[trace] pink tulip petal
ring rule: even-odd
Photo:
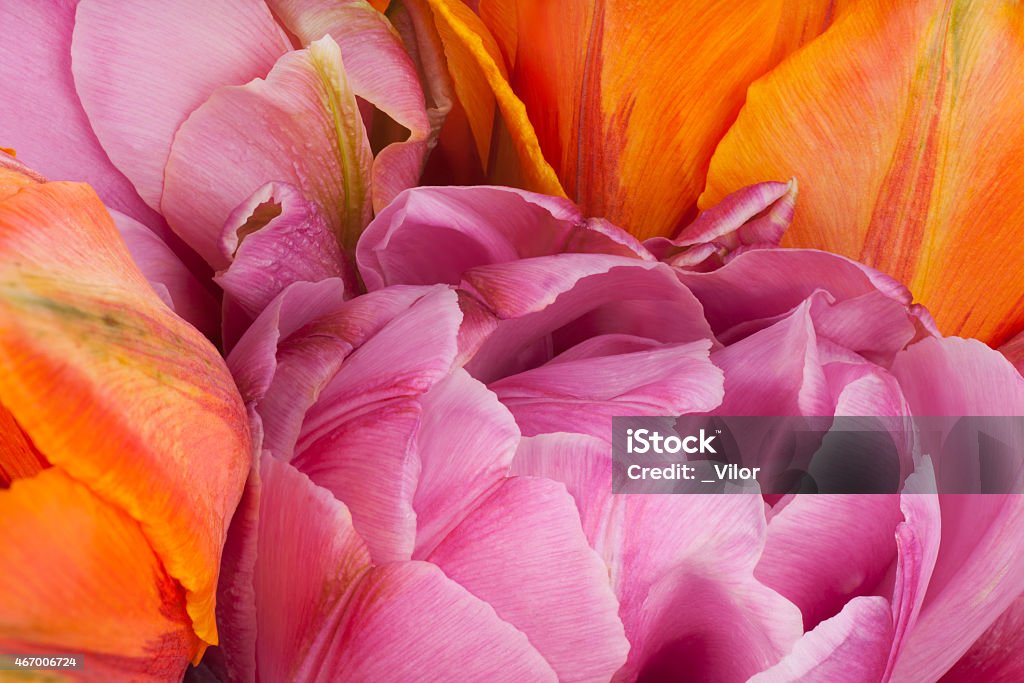
[[[576,502],[583,527],[592,546],[604,560],[620,604],[620,614],[632,646],[628,662],[614,680],[630,680],[643,671],[653,677],[673,662],[701,675],[700,680],[727,680],[733,665],[750,674],[781,658],[802,632],[798,608],[753,578],[753,569],[764,543],[765,524],[764,507],[759,497],[706,495],[622,496],[611,495],[611,447],[606,441],[585,435],[553,433],[523,439],[512,468],[512,474],[542,476],[563,482]],[[730,656],[712,656],[720,648],[727,648]],[[701,652],[701,645],[713,646],[713,650]],[[695,610],[691,598],[704,607]]]
[[[5,3],[0,9],[0,25],[5,37],[0,43],[0,81],[5,92],[0,100],[0,147],[15,148],[20,160],[50,179],[84,181],[94,188],[106,205],[156,228],[163,220],[142,201],[129,181],[111,163],[93,131],[75,90],[71,61],[71,45],[77,0],[56,0],[51,2],[13,4]]]
[[[461,316],[455,292],[447,287],[424,288],[394,287],[340,303],[335,279],[312,285],[300,282],[289,287],[254,323],[229,357],[229,363],[246,400],[257,407],[266,433],[263,446],[277,457],[289,461],[350,506],[357,526],[378,561],[409,557],[413,550],[416,527],[413,499],[420,469],[415,436],[422,423],[422,397],[451,372],[457,351],[457,332]],[[465,397],[468,402],[458,409],[467,410],[473,403],[472,396]],[[506,416],[505,426],[515,429]]]
[[[1011,605],[988,629],[941,679],[942,683],[974,683],[978,681],[989,683],[1017,683],[1024,679],[1024,659],[1020,655],[1024,646],[1024,597],[1018,597]]]
[[[635,675],[641,680],[676,681],[743,681],[777,662],[792,646],[799,633],[797,623],[786,618],[793,607],[782,597],[749,578],[725,575],[725,569],[712,565],[702,566],[696,562],[688,566],[677,568],[655,583],[639,611],[637,629],[631,634],[633,645],[628,664],[615,680],[628,681]]]
[[[585,433],[611,441],[611,417],[618,415],[673,415],[714,410],[722,400],[722,373],[707,358],[710,341],[701,341],[618,355],[555,362],[492,383],[490,387],[512,412],[524,435],[565,431]]]
[[[213,3],[197,0],[168,0],[154,5],[103,0],[81,0],[76,16],[71,52],[75,86],[90,123],[112,162],[128,177],[150,208],[159,209],[164,185],[164,169],[175,133],[190,114],[222,85],[239,85],[267,74],[277,58],[291,47],[263,2],[255,0],[229,0]]]
[[[433,130],[426,108],[423,89],[415,66],[403,46],[402,40],[385,16],[361,0],[269,0],[268,4],[275,15],[305,46],[329,34],[340,47],[347,77],[355,95],[375,106],[408,132],[406,141],[390,144],[379,152],[373,163],[373,208],[379,212],[401,191],[416,184],[422,171]]]
[[[725,373],[725,399],[717,411],[723,415],[830,415],[834,414],[835,402],[824,374],[811,314],[811,302],[804,302],[782,320],[761,331],[712,354],[712,360]]]
[[[704,320],[701,307],[668,267],[659,263],[618,256],[591,254],[561,254],[475,268],[465,274],[462,288],[488,307],[501,322],[466,367],[476,377],[486,382],[543,364],[559,353],[586,339],[603,334],[630,334],[668,343],[677,343],[710,338],[710,330]]]
[[[262,187],[232,212],[225,224],[221,248],[231,264],[213,278],[250,318],[254,319],[281,291],[294,282],[315,282],[333,277],[348,279],[343,255],[337,241],[319,207],[303,198],[297,188],[281,183],[271,183]]]
[[[1024,332],[1021,332],[997,349],[1014,365],[1018,372],[1024,371]]]
[[[559,681],[606,681],[624,663],[629,646],[617,615],[618,605],[609,587],[607,571],[584,537],[573,501],[561,485],[549,480],[518,477],[504,480],[430,555],[429,560],[439,566],[446,575],[495,608],[497,615],[523,632],[559,676]]]
[[[351,597],[348,609],[334,632],[339,635],[320,658],[320,671],[336,680],[369,681],[419,681],[443,683],[451,680],[454,671],[459,680],[507,683],[558,681],[556,674],[521,632],[497,616],[494,609],[448,578],[434,565],[421,562],[407,562],[387,565],[373,570]]]
[[[897,545],[893,538],[902,519],[898,495],[859,495],[832,494],[797,496],[770,520],[764,552],[757,565],[755,576],[790,600],[801,609],[807,631],[840,612],[845,604],[855,597],[874,594],[896,558]]]
[[[727,260],[739,249],[748,247],[763,248],[777,247],[785,230],[792,221],[796,198],[796,182],[794,178],[789,183],[765,182],[745,187],[729,195],[716,205],[703,212],[674,239],[657,237],[646,240],[644,245],[662,259],[675,266],[693,267],[703,263],[709,256],[716,254]],[[720,260],[706,265],[710,268],[722,265]]]
[[[593,252],[635,256],[645,252],[627,234],[611,226],[585,221],[576,206],[565,200],[507,188],[489,187],[442,187],[438,188],[419,188],[403,193],[390,205],[383,209],[366,229],[357,249],[357,257],[364,280],[371,290],[390,284],[427,284],[439,282],[458,284],[464,272],[476,267],[565,252]]]
[[[169,307],[208,337],[216,338],[218,334],[217,302],[214,297],[182,262],[170,247],[152,230],[130,217],[115,210],[109,211],[134,261],[161,298]]]
[[[942,536],[938,556],[915,627],[907,634],[894,673],[894,680],[917,680],[937,677],[944,673],[1024,590],[1024,540],[1018,532],[1024,520],[1024,502],[1019,495],[963,495],[949,494],[940,496]],[[929,338],[918,342],[897,356],[893,368],[916,415],[1024,415],[1024,380],[1001,354],[974,340]]]
[[[460,367],[425,393],[420,401],[422,408],[417,440],[420,471],[413,506],[417,516],[417,536],[414,557],[423,559],[478,502],[479,497],[507,475],[519,442],[520,432],[511,414],[484,385],[473,379]]]
[[[744,253],[717,270],[707,273],[677,271],[678,277],[703,304],[707,319],[716,335],[721,335],[740,324],[784,315],[819,290],[827,292],[838,302],[879,291],[885,296],[902,305],[911,305],[911,296],[905,287],[861,264],[833,254],[808,250],[782,249],[763,249]]]
[[[775,666],[751,678],[749,683],[790,683],[816,681],[842,683],[859,683],[883,680],[887,658],[892,637],[892,624],[889,606],[884,599],[877,597],[859,597],[850,601],[839,614],[823,622],[797,642],[791,653]]]
[[[500,619],[492,608],[443,575],[437,568],[419,561],[374,567],[345,506],[289,465],[271,457],[263,459],[257,562],[253,581],[258,604],[257,659],[261,680],[309,680],[325,678],[345,680],[439,680],[455,669],[470,680],[555,680],[554,674],[522,633]]]
[[[268,182],[288,183],[301,191],[305,199],[315,203],[337,239],[350,247],[370,217],[369,172],[372,157],[353,93],[350,89],[337,45],[328,36],[304,50],[288,53],[277,62],[265,80],[259,79],[242,86],[227,86],[216,90],[179,128],[167,162],[162,210],[175,231],[217,270],[229,265],[219,243],[226,223],[234,210]]]

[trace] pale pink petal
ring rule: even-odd
[[[287,183],[299,189],[305,199],[315,203],[339,242],[353,248],[357,235],[370,219],[369,186],[370,150],[354,96],[349,87],[337,45],[328,37],[301,51],[290,52],[276,62],[266,79],[217,89],[179,128],[167,161],[162,211],[175,231],[217,270],[229,265],[219,243],[225,224],[234,210],[268,182]]]
[[[417,516],[417,536],[414,557],[423,558],[478,502],[480,496],[507,475],[519,442],[520,432],[511,414],[486,387],[460,368],[437,384],[420,399],[422,410],[417,438],[420,471],[413,506]]]
[[[218,303],[213,295],[182,262],[170,247],[151,229],[124,214],[112,209],[110,213],[134,261],[161,298],[169,307],[208,337],[215,339],[218,335]]]
[[[394,202],[382,210],[366,229],[357,249],[357,257],[363,278],[370,290],[391,284],[459,283],[463,273],[474,267],[566,252],[593,252],[635,256],[644,252],[627,234],[607,224],[584,220],[578,209],[569,201],[508,188],[490,187],[438,187],[413,189],[398,196]]]
[[[304,198],[295,187],[281,183],[269,183],[261,188],[234,210],[225,223],[221,243],[224,254],[231,264],[213,278],[252,321],[281,291],[294,282],[316,282],[333,277],[354,283],[350,277],[339,245],[319,207]]]
[[[578,432],[611,440],[611,417],[618,415],[648,415],[657,416],[712,411],[722,400],[722,372],[708,360],[708,340],[622,354],[553,362],[541,367],[496,381],[489,386],[512,412],[523,434],[530,436],[549,432]]]
[[[50,2],[6,3],[0,6],[0,81],[3,85],[3,95],[0,99],[0,147],[14,148],[20,160],[50,179],[82,181],[90,184],[107,206],[122,212],[152,227],[166,229],[161,218],[142,201],[129,181],[111,163],[93,131],[79,100],[72,75],[71,46],[77,0],[54,0]]]
[[[357,529],[363,535],[376,561],[410,558],[413,550],[417,520],[412,504],[420,469],[416,434],[424,411],[419,399],[452,371],[457,347],[457,331],[461,316],[454,291],[442,285],[434,288],[406,288],[420,295],[388,320],[377,305],[396,295],[391,289],[354,299],[335,318],[305,329],[306,337],[287,345],[287,360],[279,349],[277,378],[260,407],[266,423],[269,444],[273,432],[278,457],[291,457],[290,445],[294,443],[293,463],[351,507]],[[377,317],[378,329],[365,340],[352,337],[351,329],[362,314]],[[355,350],[341,363],[335,339],[354,341]],[[301,418],[297,419],[302,406],[308,406]],[[306,393],[313,378],[313,392]]]
[[[435,132],[426,108],[423,86],[438,86],[442,79],[436,78],[422,84],[415,65],[406,50],[398,33],[384,16],[362,0],[269,0],[270,9],[305,46],[329,34],[340,46],[348,78],[354,94],[373,105],[408,132],[405,140],[387,145],[378,154],[373,163],[373,208],[380,211],[401,191],[417,183]]]
[[[775,666],[751,678],[749,683],[803,683],[807,682],[836,683],[859,683],[882,680],[892,637],[892,625],[889,604],[881,597],[859,597],[849,602],[839,614],[821,623],[797,642],[791,653]],[[915,680],[928,680],[922,677]]]
[[[573,501],[562,485],[549,480],[518,477],[504,480],[430,555],[429,560],[439,566],[446,575],[495,608],[497,615],[523,632],[563,681],[606,681],[624,663],[629,646],[617,615],[618,604],[611,591],[605,566],[586,542]]]
[[[524,635],[498,617],[492,607],[477,599],[430,564],[411,562],[374,567],[345,506],[286,463],[268,456],[263,462],[257,560],[254,578],[258,622],[256,654],[260,680],[443,680],[454,670],[472,680],[556,680],[553,673]]]
[[[262,461],[258,531],[258,556],[253,577],[257,606],[257,669],[261,680],[292,680],[304,671],[315,670],[317,645],[331,637],[331,621],[338,602],[345,598],[370,568],[369,553],[353,527],[351,517],[346,507],[291,466],[272,457],[264,457]]]
[[[711,335],[700,306],[686,287],[681,285],[670,268],[659,263],[626,257],[594,254],[560,254],[474,268],[465,274],[462,288],[488,307],[500,322],[466,367],[476,377],[487,382],[540,365],[582,341],[603,334],[629,334],[667,343],[676,343],[708,339]]]
[[[157,3],[124,3],[117,0],[82,0],[78,6],[71,49],[75,86],[92,127],[114,165],[128,177],[148,205],[158,210],[164,185],[164,169],[175,133],[186,119],[220,86],[242,84],[267,74],[276,59],[291,47],[264,3],[258,0],[228,0],[213,3],[202,0],[168,0]]]

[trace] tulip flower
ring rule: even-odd
[[[218,641],[214,612],[222,546],[250,464],[251,452],[245,412],[237,391],[215,347],[166,307],[133,263],[108,213],[94,192],[84,184],[46,181],[7,156],[0,154],[0,388],[0,532],[4,539],[3,568],[0,572],[0,650],[7,654],[78,653],[85,674],[96,679],[173,679]]]
[[[490,180],[573,199],[590,215],[605,216],[639,237],[672,236],[693,217],[695,204],[705,210],[745,185],[795,176],[805,191],[785,245],[823,249],[855,258],[907,284],[932,312],[944,333],[977,337],[998,347],[1024,327],[1024,309],[1019,304],[1023,251],[1012,230],[1020,223],[1024,178],[1018,173],[1024,105],[1014,86],[1024,65],[1018,31],[1022,10],[1016,3],[860,2],[653,3],[430,0],[474,145],[470,149],[453,131],[442,137],[447,156],[472,155]]]
[[[643,245],[605,221],[587,219],[569,202],[503,188],[439,188],[408,191],[374,220],[356,250],[364,282],[375,292],[435,281],[457,286],[466,315],[460,334],[478,346],[464,367],[510,410],[522,435],[511,473],[560,480],[574,497],[588,539],[607,565],[631,650],[613,680],[807,680],[936,680],[944,671],[1012,670],[1012,659],[980,662],[973,652],[1006,641],[995,621],[1024,590],[1024,564],[1017,527],[1024,509],[1018,496],[939,496],[908,489],[901,495],[829,495],[788,497],[769,507],[747,496],[611,496],[610,415],[675,415],[698,410],[730,415],[991,415],[1024,411],[1024,381],[1004,357],[977,341],[940,337],[930,316],[898,282],[860,263],[819,251],[778,249],[776,244],[793,213],[793,184],[771,183],[745,189],[704,214],[675,241],[651,240]],[[714,364],[701,374],[703,358]]]

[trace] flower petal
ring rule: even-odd
[[[181,677],[199,643],[192,629],[181,586],[168,574],[139,523],[55,466],[13,484],[9,490],[0,490],[0,532],[5,540],[4,567],[0,575],[0,647],[7,653],[38,655],[40,651],[86,653],[89,676],[110,681],[124,677],[168,680]]]
[[[85,185],[57,182],[30,184],[0,202],[0,290],[0,400],[48,461],[136,520],[171,577],[183,585],[196,634],[207,643],[217,642],[213,611],[219,561],[227,524],[237,503],[250,459],[249,433],[242,403],[219,354],[205,338],[163,306],[132,262],[109,215],[92,190]]]
[[[442,39],[455,89],[466,115],[476,143],[477,153],[485,168],[492,166],[491,152],[501,135],[507,135],[511,150],[507,162],[514,167],[503,172],[519,180],[517,184],[528,190],[564,197],[565,193],[556,173],[545,158],[525,106],[509,84],[506,68],[496,42],[481,19],[460,0],[428,0],[434,14],[436,25]],[[494,123],[499,113],[502,126],[495,132]]]
[[[495,40],[476,23],[487,24],[496,39],[494,51],[475,50],[478,57],[502,58],[509,74],[505,81],[500,70],[489,71],[487,80],[498,99],[509,88],[521,97],[541,148],[569,197],[577,201],[588,215],[604,216],[641,238],[672,234],[694,215],[694,206],[713,150],[742,105],[747,86],[807,39],[816,36],[828,23],[831,2],[788,3],[779,0],[743,5],[727,1],[698,3],[618,2],[480,0],[481,23],[463,19],[460,50]],[[479,75],[456,71],[456,86],[464,106],[468,101],[463,91],[478,88]],[[452,59],[451,39],[444,42]]]
[[[573,501],[562,485],[549,480],[517,477],[504,480],[427,558],[442,569],[448,577],[494,607],[499,617],[521,630],[563,681],[607,681],[624,662],[629,649],[604,565],[586,542]]]
[[[714,155],[701,207],[710,206],[738,187],[769,178],[797,176],[802,186],[800,208],[783,244],[824,249],[858,259],[906,283],[934,314],[943,333],[977,337],[998,346],[1022,328],[1024,315],[1019,303],[1024,248],[1014,228],[1024,220],[1024,205],[1017,199],[1024,186],[1019,158],[1024,150],[1024,133],[1018,124],[1024,111],[1015,83],[1024,78],[1024,53],[1019,38],[1024,9],[1014,3],[940,3],[918,0],[907,2],[866,2],[841,15],[827,33],[750,88],[746,105]]]
[[[71,46],[77,0],[60,0],[55,2],[33,3],[18,7],[8,4],[0,8],[0,27],[4,37],[0,42],[0,81],[5,95],[0,100],[0,144],[16,149],[20,160],[52,179],[89,182],[107,205],[150,225],[161,223],[159,216],[143,202],[132,185],[110,161],[92,129],[76,92],[72,75]]]
[[[356,251],[362,276],[370,290],[392,284],[431,284],[439,282],[458,284],[464,272],[474,267],[566,252],[593,252],[650,258],[642,246],[625,233],[613,227],[586,220],[572,203],[562,199],[500,187],[439,187],[414,189],[402,194],[379,214],[365,231]]]
[[[284,182],[301,189],[305,198],[316,203],[339,242],[351,248],[370,217],[369,172],[372,159],[356,100],[348,84],[338,45],[328,36],[305,49],[282,56],[265,80],[257,80],[245,85],[220,88],[188,118],[176,135],[167,164],[162,210],[177,233],[218,270],[229,265],[219,245],[224,225],[235,208],[268,182]]]
[[[135,4],[127,6],[116,0],[80,0],[71,48],[75,86],[92,128],[113,163],[130,179],[142,198],[152,208],[159,209],[164,183],[164,168],[170,152],[173,137],[185,119],[221,85],[239,85],[266,74],[279,56],[291,47],[264,3],[257,0],[230,0],[213,4],[198,0],[170,0],[151,7]]]
[[[379,211],[401,191],[416,184],[423,167],[433,131],[426,108],[423,90],[415,66],[407,53],[398,34],[385,17],[362,0],[344,0],[340,2],[325,2],[321,0],[269,0],[268,5],[283,25],[306,46],[329,34],[339,45],[345,66],[345,72],[354,94],[373,105],[408,132],[407,140],[391,143],[380,151],[373,163],[373,207]]]
[[[797,642],[791,653],[775,666],[751,678],[749,683],[795,683],[799,681],[826,681],[840,683],[860,683],[864,681],[884,680],[886,661],[892,637],[892,624],[889,606],[882,597],[859,597],[850,601],[839,614],[821,623]]]

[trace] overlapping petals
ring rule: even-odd
[[[0,351],[2,448],[0,452],[0,524],[9,543],[0,575],[0,643],[7,652],[86,651],[97,669],[118,675],[173,677],[218,639],[213,615],[222,546],[249,467],[250,445],[243,406],[221,358],[211,344],[164,305],[134,265],[107,211],[91,189],[78,183],[43,182],[7,157],[0,159],[0,251],[4,253],[0,318]]]

